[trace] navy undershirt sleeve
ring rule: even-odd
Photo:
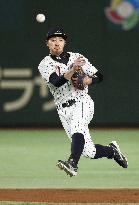
[[[92,84],[95,84],[100,82],[103,81],[103,75],[99,72],[97,71],[93,77],[92,78]]]
[[[49,78],[49,82],[55,86],[55,87],[59,87],[63,85],[67,82],[69,81],[63,77],[65,76],[63,75],[58,76],[55,72],[51,74]]]

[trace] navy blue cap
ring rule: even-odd
[[[51,28],[48,32],[47,35],[46,40],[48,40],[52,37],[58,36],[63,38],[65,41],[67,39],[67,35],[65,33],[62,28],[57,28],[59,27],[55,28]]]

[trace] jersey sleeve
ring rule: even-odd
[[[48,84],[49,80],[49,78],[51,74],[55,72],[56,70],[55,66],[51,63],[48,63],[50,62],[46,59],[43,59],[40,63],[38,67],[40,73],[43,79],[44,78]]]
[[[86,64],[82,66],[82,68],[85,74],[86,74],[91,77],[98,71],[88,60],[88,59],[84,57],[86,62]]]

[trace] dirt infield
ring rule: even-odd
[[[10,201],[39,202],[60,203],[110,203],[112,202],[117,203],[135,203],[139,202],[139,189],[0,189],[0,201]]]

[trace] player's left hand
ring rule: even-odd
[[[88,77],[90,76],[85,76],[83,80],[83,84],[85,85],[89,85],[92,84],[92,78]]]

